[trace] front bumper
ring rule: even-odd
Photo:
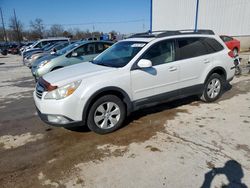
[[[67,117],[59,115],[55,115],[45,114],[41,113],[38,108],[36,108],[38,115],[42,121],[46,123],[47,124],[58,127],[73,127],[82,125],[82,122],[80,121],[74,121],[71,119]]]
[[[44,93],[41,99],[37,97],[36,92],[36,90],[33,94],[33,96],[35,104],[38,114],[42,121],[43,121],[48,124],[56,126],[68,127],[73,126],[77,126],[81,124],[82,124],[82,111],[83,107],[81,107],[80,103],[78,98],[74,96],[70,96],[64,99],[58,100],[45,100],[43,99],[44,95]]]

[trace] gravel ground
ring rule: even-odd
[[[0,183],[1,187],[110,187],[160,187],[181,188],[185,187],[192,188],[201,187],[205,188],[214,187],[250,187],[250,76],[246,67],[249,53],[243,53],[243,75],[235,78],[228,89],[217,102],[208,104],[200,102],[197,98],[191,97],[136,112],[127,119],[124,128],[110,134],[101,136],[91,132],[86,127],[69,129],[52,127],[45,124],[37,117],[32,97],[35,84],[29,69],[22,65],[20,56],[9,55],[5,57],[0,56]]]

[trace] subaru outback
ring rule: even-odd
[[[63,126],[68,126],[77,122],[88,126],[90,130],[100,134],[109,133],[116,130],[121,127],[125,119],[131,112],[153,105],[183,97],[192,95],[196,95],[206,102],[212,102],[216,100],[221,96],[224,86],[233,79],[235,71],[233,60],[233,54],[225,45],[221,39],[210,30],[184,31],[162,31],[136,34],[127,39],[118,42],[99,55],[93,60],[89,62],[78,64],[54,71],[45,75],[39,79],[33,95],[40,118],[48,124]]]

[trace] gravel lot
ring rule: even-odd
[[[67,129],[48,126],[37,117],[32,97],[35,84],[29,69],[21,64],[21,56],[13,56],[9,55],[5,57],[0,56],[0,183],[1,187],[85,187],[145,187],[196,188],[223,187],[227,185],[234,188],[250,186],[250,76],[245,69],[242,76],[234,78],[231,86],[216,103],[205,104],[193,97],[164,104],[137,112],[128,118],[124,127],[116,132],[103,136],[90,132],[86,127]],[[243,56],[243,68],[246,64],[248,55],[246,52]]]

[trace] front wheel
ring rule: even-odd
[[[94,131],[96,133],[100,134],[104,134],[112,132],[118,129],[122,124],[125,118],[126,114],[124,103],[121,100],[121,99],[116,96],[112,95],[108,95],[101,97],[94,102],[89,111],[89,112],[87,120],[87,124],[90,130]]]
[[[219,74],[215,73],[213,73],[208,79],[205,84],[203,93],[201,97],[201,101],[202,100],[205,102],[213,102],[217,100],[220,96],[222,92],[223,86],[223,79]]]

